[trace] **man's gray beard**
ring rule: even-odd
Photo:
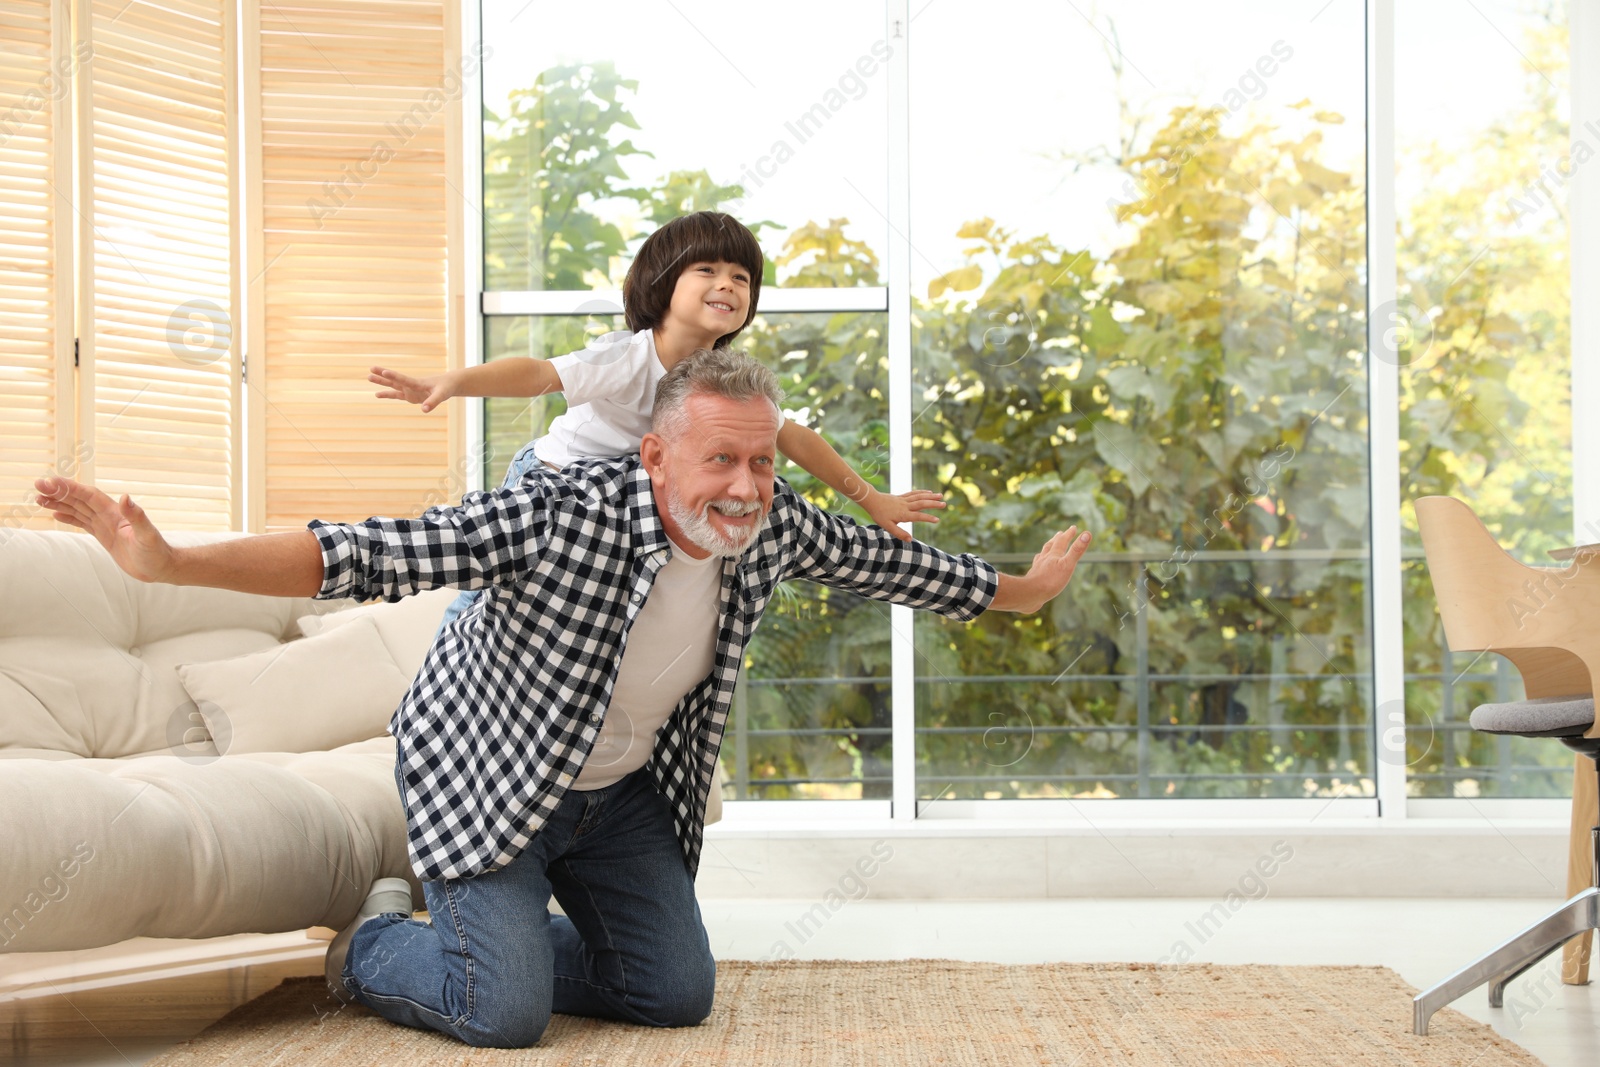
[[[696,546],[715,555],[732,558],[740,556],[757,538],[764,526],[764,522],[753,523],[747,533],[734,537],[725,536],[712,525],[707,514],[711,504],[697,513],[690,510],[674,487],[668,488],[668,512],[685,536]],[[727,506],[740,506],[738,501],[724,500],[711,503]],[[758,503],[754,506],[760,511],[762,505]]]

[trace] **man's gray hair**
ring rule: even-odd
[[[677,440],[688,427],[688,417],[683,407],[689,397],[696,394],[718,396],[740,401],[763,397],[771,401],[780,416],[784,396],[775,373],[746,354],[720,349],[698,349],[671,368],[659,383],[656,391],[652,419],[652,432],[670,440]]]

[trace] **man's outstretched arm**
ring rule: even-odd
[[[119,502],[97,489],[60,476],[36,480],[37,500],[57,521],[86,530],[101,543],[119,566],[136,579],[178,585],[208,586],[264,595],[315,597],[324,582],[323,554],[316,536],[308,530],[240,538],[198,546],[180,547],[170,546],[141,508],[125,495]]]
[[[878,530],[823,511],[799,499],[785,484],[774,500],[785,521],[792,522],[796,555],[785,576],[806,578],[870,598],[932,611],[959,621],[973,620],[987,610],[1035,613],[1064,590],[1092,537],[1074,525],[1049,538],[1024,576],[1004,574],[982,559],[971,554],[951,555],[920,542],[900,542]]]

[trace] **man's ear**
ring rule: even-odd
[[[641,462],[654,484],[662,477],[665,459],[665,441],[659,436],[652,432],[644,435],[641,441],[640,450]]]

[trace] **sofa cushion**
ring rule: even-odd
[[[299,618],[297,624],[301,632],[309,637],[329,632],[334,628],[347,625],[358,619],[371,618],[377,625],[379,634],[401,672],[411,679],[417,674],[437,632],[444,612],[460,591],[453,588],[443,588],[419,593],[396,602],[378,602],[327,613],[310,614]]]
[[[243,754],[200,764],[165,755],[138,760],[7,760],[0,778],[0,810],[7,812],[6,862],[0,865],[0,953],[91,948],[138,936],[195,938],[345,925],[356,914],[374,878],[406,877],[421,896],[407,858],[404,819],[393,777],[394,743],[386,737],[331,752]]]
[[[371,615],[327,631],[245,656],[221,661],[178,665],[177,671],[220,754],[328,750],[381,735],[411,681],[395,664]]]
[[[213,589],[141,583],[125,575],[92,537],[73,532],[0,529],[0,700],[0,750],[43,749],[87,757],[118,757],[165,749],[189,727],[195,709],[173,669],[178,662],[220,659],[274,647],[295,632],[294,619],[326,605],[308,598],[277,598]],[[173,533],[168,540],[181,545],[215,542],[239,534]]]

